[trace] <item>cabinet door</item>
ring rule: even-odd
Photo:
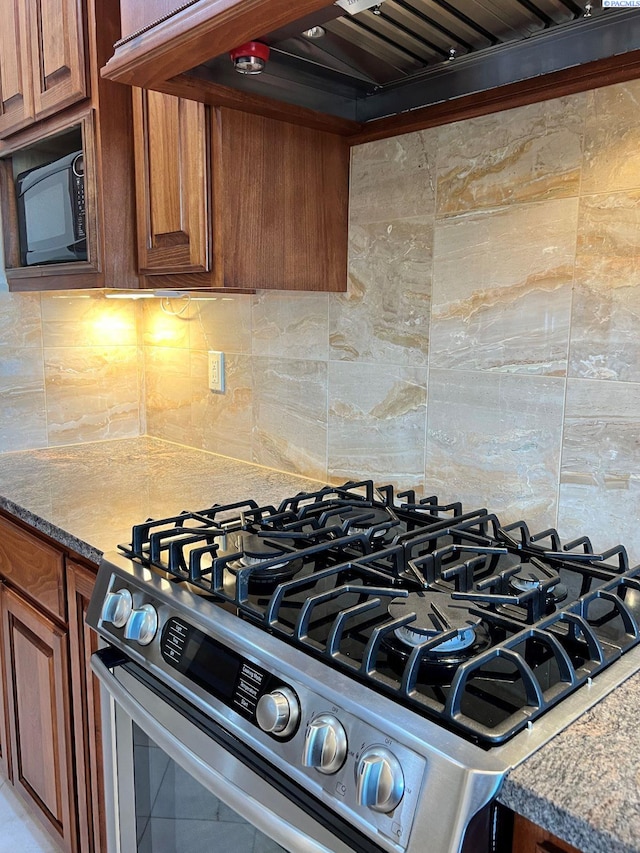
[[[25,0],[3,0],[0,5],[3,21],[0,27],[0,139],[32,121],[34,112],[31,81],[31,71],[29,61],[29,41]]]
[[[66,851],[75,849],[76,841],[71,748],[68,656],[66,633],[10,589],[3,590],[3,608],[2,613],[4,670],[8,677],[7,694],[7,709],[14,785],[35,804],[45,826],[57,836]]]
[[[82,6],[81,0],[26,0],[29,12],[30,52],[34,107],[34,114],[37,119],[53,113],[86,96],[84,45]]]
[[[294,290],[345,291],[347,280],[348,190],[349,148],[343,137],[235,110],[221,108],[214,111],[212,126],[213,193],[216,209],[216,238],[222,245],[225,287]]]
[[[10,767],[8,744],[8,732],[6,726],[5,706],[6,696],[5,686],[7,677],[2,664],[3,645],[2,634],[0,630],[0,774],[5,778],[11,778]],[[0,582],[0,615],[2,612],[2,606],[4,587]]]
[[[85,620],[86,611],[95,581],[95,574],[78,564],[67,562],[67,580],[69,619],[69,633],[75,750],[79,833],[79,849],[85,853],[106,853],[104,794],[102,758],[99,684],[90,668],[90,656],[98,647],[98,635],[87,627]]]
[[[203,104],[148,90],[133,89],[133,103],[139,272],[149,275],[167,273],[201,273],[210,270],[209,235],[209,210],[207,160],[207,131],[205,121],[205,108]]]

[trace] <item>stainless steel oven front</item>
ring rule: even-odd
[[[277,853],[284,850],[299,853],[349,853],[355,849],[375,851],[379,848],[353,836],[350,842],[338,836],[351,834],[348,826],[338,827],[337,817],[318,803],[313,804],[282,774],[277,773],[246,745],[157,681],[131,663],[115,660],[111,650],[106,649],[94,656],[92,666],[102,685],[103,732],[109,853],[254,853]]]
[[[93,656],[92,666],[102,686],[109,837],[109,853],[187,853],[191,848],[199,853],[270,853],[273,843],[290,853],[423,853],[426,838],[431,853],[467,853],[490,848],[475,841],[476,834],[487,835],[485,813],[505,775],[503,760],[372,690],[346,674],[337,672],[254,625],[117,554],[102,562],[86,620],[108,644]],[[181,819],[199,821],[204,813],[206,842],[190,848],[171,835],[197,826],[180,824]],[[212,794],[200,811],[182,802],[185,774]],[[172,802],[158,775],[169,758],[182,779]],[[230,810],[246,822],[241,832],[255,835],[251,846],[239,832],[224,842]],[[133,607],[124,625],[121,611],[129,600]],[[280,726],[281,710],[292,725]],[[147,619],[155,624],[147,634]]]
[[[102,559],[86,620],[108,645],[94,663],[104,688],[111,843],[114,853],[204,853],[285,850],[295,853],[486,853],[495,849],[495,801],[506,774],[637,668],[640,610],[639,567],[630,568],[623,546],[595,555],[586,536],[563,547],[555,530],[531,536],[525,521],[501,529],[495,515],[427,502],[398,504],[388,486],[381,492],[368,482],[296,496],[275,508],[242,502],[133,526],[131,544]],[[390,544],[384,537],[400,525]],[[366,520],[375,522],[366,536]]]

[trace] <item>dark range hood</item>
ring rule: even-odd
[[[255,95],[266,97],[360,123],[421,108],[631,52],[640,48],[640,9],[602,9],[600,0],[592,7],[587,0],[383,0],[379,5],[351,14],[336,4],[269,34],[256,33],[254,38],[271,48],[264,72],[256,75],[237,74],[227,53],[194,67],[189,76]],[[324,35],[315,39],[302,34],[314,27],[323,27]]]

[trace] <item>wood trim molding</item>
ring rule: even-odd
[[[486,91],[469,95],[399,115],[371,121],[362,126],[362,130],[348,138],[349,144],[355,145],[506,110],[525,105],[565,96],[626,81],[640,77],[640,49],[623,55],[610,57]]]
[[[287,103],[270,98],[256,95],[211,82],[192,74],[183,73],[161,83],[154,88],[165,93],[192,100],[197,100],[215,107],[225,107],[303,126],[344,136],[350,136],[361,132],[364,127],[361,123],[325,114],[303,107]]]

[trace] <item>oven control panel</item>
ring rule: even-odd
[[[180,596],[172,589],[170,599],[159,594],[165,581],[147,578],[149,571],[135,567],[145,575],[145,583],[114,572],[104,592],[99,614],[88,612],[87,622],[111,642],[162,679],[166,684],[206,713],[296,782],[370,836],[386,840],[383,846],[395,852],[406,849],[419,800],[429,772],[428,758],[389,733],[384,716],[368,714],[379,698],[365,687],[325,666],[317,663],[242,619],[214,608],[216,618],[209,624],[195,611],[180,608]],[[277,655],[265,647],[276,642]],[[310,669],[325,676],[309,675]],[[353,701],[362,692],[362,700]]]
[[[266,671],[186,621],[174,616],[166,621],[160,637],[160,651],[165,662],[179,671],[187,678],[222,701],[238,713],[275,737],[284,738],[293,735],[300,718],[300,707],[298,698],[293,690]]]

